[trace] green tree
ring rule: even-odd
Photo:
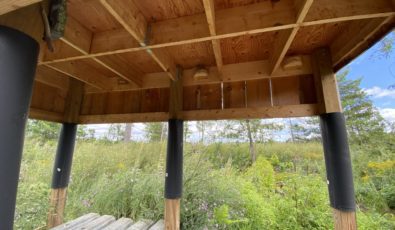
[[[289,127],[290,127],[291,139],[294,142],[305,142],[315,140],[320,140],[321,138],[321,134],[319,124],[319,118],[317,117],[310,117],[306,118],[300,119],[295,120],[290,118]]]
[[[145,132],[146,138],[150,141],[156,142],[157,141],[162,141],[165,139],[167,130],[167,124],[162,122],[151,122],[153,123],[149,123],[145,124]]]
[[[337,78],[342,105],[346,120],[347,128],[351,140],[361,144],[366,141],[374,140],[374,138],[383,134],[384,130],[383,119],[376,108],[373,105],[372,101],[365,92],[361,89],[360,85],[362,79],[352,80],[346,78],[348,71],[345,71],[337,75]]]
[[[59,133],[60,129],[60,125],[61,124],[52,122],[44,121],[29,119],[27,123],[27,136],[40,139],[43,140],[49,140],[58,138]]]
[[[111,124],[109,128],[107,136],[107,140],[114,141],[118,142],[119,141],[123,140],[125,130],[125,126],[121,124]]]

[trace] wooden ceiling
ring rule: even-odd
[[[334,71],[338,70],[364,51],[393,29],[395,24],[395,0],[169,0],[68,0],[68,19],[64,37],[54,42],[55,52],[50,52],[41,40],[42,28],[38,0],[12,0],[0,2],[0,24],[17,28],[37,38],[42,44],[33,97],[30,116],[34,118],[61,122],[65,121],[72,85],[77,81],[83,85],[76,123],[132,122],[137,121],[163,121],[168,119],[170,81],[181,78],[183,87],[183,118],[187,120],[305,116],[318,114],[311,62],[311,54],[318,48],[327,47],[331,52]],[[208,70],[208,78],[199,80],[194,77],[198,69]]]

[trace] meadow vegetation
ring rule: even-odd
[[[256,144],[257,160],[251,165],[248,143],[213,143],[208,145],[187,143],[185,147],[184,178],[184,188],[181,219],[183,229],[262,229],[332,229],[333,223],[328,198],[322,148],[319,142],[307,143],[272,143]],[[77,144],[75,153],[66,211],[66,221],[90,212],[113,215],[117,217],[125,216],[134,219],[146,218],[155,220],[163,218],[163,195],[166,142],[146,142],[113,143],[102,140],[79,140]],[[390,140],[386,145],[352,145],[352,151],[355,186],[358,209],[357,216],[359,229],[395,229],[394,209],[395,205],[395,169],[393,136],[389,136]],[[29,138],[25,143],[18,195],[15,229],[34,229],[45,225],[48,206],[53,161],[56,145],[55,141],[40,141]]]

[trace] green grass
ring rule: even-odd
[[[223,229],[329,229],[333,227],[326,186],[322,148],[320,143],[305,143],[301,144],[279,143],[257,144],[258,161],[251,166],[247,144],[219,143],[206,146],[185,144],[184,177],[184,190],[182,202],[182,229],[202,229],[203,227]],[[69,220],[90,212],[113,215],[118,217],[125,216],[134,219],[146,218],[155,220],[163,217],[163,192],[166,143],[110,143],[102,141],[78,141],[76,146],[65,216]],[[45,225],[47,212],[53,161],[57,143],[52,141],[42,143],[28,138],[25,145],[18,194],[15,229],[34,229]],[[362,207],[358,213],[359,229],[395,229],[395,219],[389,206],[391,199],[391,186],[395,186],[393,168],[386,168],[379,172],[374,168],[368,168],[368,160],[364,162],[355,161],[354,169],[358,206]],[[369,160],[380,162],[393,156],[392,150],[384,150],[387,154]],[[365,160],[367,154],[358,148],[352,152]],[[369,179],[362,178],[369,174]]]

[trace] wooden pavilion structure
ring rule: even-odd
[[[395,27],[395,0],[124,0],[7,0],[0,3],[0,229],[12,229],[17,185],[25,124],[28,112],[30,118],[63,123],[54,170],[53,190],[51,199],[52,207],[49,213],[49,227],[62,223],[67,187],[69,178],[77,124],[169,121],[169,136],[165,196],[166,200],[165,221],[166,229],[180,229],[180,202],[182,187],[182,120],[240,119],[311,116],[320,115],[331,205],[334,209],[335,229],[356,229],[354,194],[346,131],[334,73],[368,48]],[[63,11],[66,1],[67,11]]]

